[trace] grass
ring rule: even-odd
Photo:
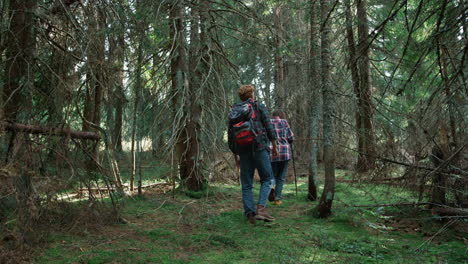
[[[54,233],[48,238],[49,244],[37,257],[34,263],[260,263],[466,263],[467,247],[462,241],[466,233],[460,234],[459,229],[449,229],[428,240],[450,221],[438,222],[427,212],[417,212],[411,209],[349,207],[349,205],[389,203],[414,199],[411,193],[405,190],[392,187],[338,183],[332,216],[326,219],[315,218],[313,209],[318,203],[306,201],[305,196],[307,186],[304,178],[299,180],[299,197],[294,196],[294,184],[286,184],[284,191],[284,202],[280,207],[269,206],[270,213],[278,219],[273,223],[257,222],[253,227],[248,224],[242,213],[240,187],[231,185],[215,185],[208,188],[207,195],[200,199],[192,199],[178,192],[174,198],[169,194],[147,193],[142,197],[126,198],[123,203],[122,214],[129,223],[102,227],[95,230],[82,230],[78,233]],[[337,175],[346,176],[341,170]],[[400,227],[396,221],[404,222]],[[457,225],[466,224],[458,220]],[[259,185],[255,184],[257,195]]]

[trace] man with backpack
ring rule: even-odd
[[[274,217],[268,214],[266,207],[267,200],[271,189],[271,180],[273,176],[270,160],[270,141],[272,144],[272,152],[273,156],[277,156],[276,137],[271,125],[267,107],[254,99],[254,85],[242,85],[239,90],[239,96],[242,102],[232,106],[229,115],[228,142],[231,150],[234,154],[237,162],[237,156],[240,156],[240,174],[242,189],[242,194],[244,213],[250,223],[254,225],[255,219],[266,221],[274,221]],[[254,169],[257,169],[260,177],[261,185],[259,195],[258,204],[255,209],[252,187],[253,188]]]

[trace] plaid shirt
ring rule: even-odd
[[[294,135],[286,119],[273,118],[270,121],[275,132],[277,138],[277,142],[278,156],[275,157],[274,158],[271,151],[271,162],[286,161],[291,159],[292,155],[290,143],[294,140]],[[269,146],[272,148],[272,145]]]

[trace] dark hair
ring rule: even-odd
[[[272,116],[278,116],[282,119],[285,119],[285,115],[283,111],[281,110],[275,110],[274,112],[273,110]]]

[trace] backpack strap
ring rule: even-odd
[[[255,114],[255,118],[252,118],[254,122],[259,122],[263,125],[260,128],[254,127],[256,131],[257,135],[259,135],[266,131],[266,127],[264,123],[263,122],[263,117],[264,113],[261,111],[260,110],[260,103],[256,100],[250,104],[252,104],[252,109],[254,110]]]

